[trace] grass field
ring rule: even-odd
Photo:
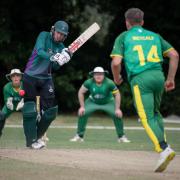
[[[25,141],[22,126],[10,127],[13,125],[22,125],[21,116],[16,112],[7,122],[2,136],[0,140],[0,179],[3,180],[36,179],[74,179],[72,180],[81,179],[106,179],[174,179],[178,179],[180,176],[180,131],[167,130],[166,132],[168,141],[177,153],[176,158],[163,174],[157,174],[153,172],[153,170],[159,155],[153,152],[153,146],[146,134],[144,130],[130,129],[132,130],[125,129],[129,127],[141,127],[141,125],[136,118],[128,119],[124,119],[125,130],[126,136],[133,142],[125,144],[117,142],[116,134],[114,129],[93,129],[92,127],[102,126],[105,127],[113,126],[112,122],[108,117],[104,116],[99,117],[95,116],[89,119],[88,125],[92,126],[91,129],[87,129],[85,137],[85,142],[81,143],[73,143],[68,140],[76,134],[76,129],[71,127],[76,126],[77,120],[76,116],[58,116],[57,120],[53,122],[52,127],[48,131],[48,136],[50,140],[48,143],[47,148],[39,151],[29,150],[25,148]],[[180,124],[168,123],[164,127],[179,128]]]

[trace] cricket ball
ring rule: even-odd
[[[24,96],[25,95],[25,91],[24,90],[20,90],[19,93],[20,96]]]

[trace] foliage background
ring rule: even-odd
[[[68,22],[70,26],[70,32],[65,44],[66,45],[70,44],[81,32],[93,22],[96,21],[101,25],[101,30],[74,55],[72,61],[63,67],[53,75],[56,89],[57,103],[58,101],[60,112],[75,112],[78,107],[77,92],[80,86],[88,76],[88,72],[92,70],[96,66],[101,66],[110,71],[110,78],[112,78],[110,67],[111,60],[109,56],[116,36],[123,31],[126,30],[124,22],[124,12],[131,7],[137,7],[142,9],[145,13],[145,23],[144,27],[160,34],[176,48],[180,53],[180,41],[178,40],[178,36],[180,29],[180,15],[179,11],[180,7],[180,1],[176,0],[172,0],[169,2],[158,0],[145,1],[137,0],[132,1],[130,0],[91,0],[87,1],[83,0],[47,0],[46,2],[41,0],[21,0],[17,1],[13,0],[0,0],[0,76],[1,80],[0,85],[1,90],[7,81],[5,75],[13,68],[19,68],[23,71],[32,50],[38,34],[42,31],[49,31],[52,25],[58,20],[64,20]],[[180,101],[180,71],[179,68],[176,78],[176,90],[164,95],[162,103],[162,111],[163,115],[175,114],[180,115],[179,105]],[[124,114],[131,115],[135,113],[133,106],[129,85],[126,82],[126,74],[123,70],[123,76],[125,80],[124,84],[120,88],[122,95],[122,107]],[[163,67],[166,75],[167,73],[168,61],[165,61]],[[3,98],[2,91],[0,91],[0,104],[3,105]]]

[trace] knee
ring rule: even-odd
[[[25,102],[23,109],[22,108],[23,118],[25,120],[31,120],[33,117],[33,119],[37,117],[36,105],[34,101],[27,101],[29,102]]]
[[[116,112],[107,112],[108,115],[112,118],[117,118],[116,114],[114,113]]]
[[[54,97],[48,97],[50,98],[47,97],[45,98],[43,98],[41,102],[42,106],[42,109],[45,111],[52,108],[56,106],[55,99]]]
[[[43,110],[42,118],[43,120],[51,122],[52,121],[56,118],[58,111],[58,106],[57,105],[52,107],[51,107],[47,109],[44,111]]]

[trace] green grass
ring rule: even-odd
[[[77,143],[69,142],[69,139],[73,137],[76,133],[76,129],[72,129],[50,128],[48,131],[48,137],[50,138],[50,142],[48,142],[48,148],[59,148],[82,149],[103,149],[126,150],[141,150],[154,151],[152,143],[147,136],[144,130],[125,130],[126,135],[132,142],[128,144],[117,143],[117,138],[115,130],[100,129],[101,130],[95,129],[87,129],[85,136],[85,143]],[[4,132],[3,130],[3,135],[0,140],[0,148],[21,148],[25,147],[25,139],[24,134],[22,128],[13,128],[5,127]],[[177,151],[180,152],[180,142],[179,144],[180,131],[166,131],[168,143]],[[62,125],[77,125],[77,116],[59,115],[52,125],[64,126]],[[89,120],[88,125],[92,125],[97,126],[95,125],[106,126],[113,126],[112,120],[106,116],[101,116],[101,118],[96,116],[92,116]],[[22,124],[22,117],[20,113],[15,113],[8,119],[6,124]],[[137,118],[130,119],[125,119],[124,124],[126,127],[131,126],[137,126],[142,127],[141,124],[137,120]],[[166,127],[179,127],[179,124],[167,123],[169,124],[165,124]]]
[[[91,129],[87,129],[85,137],[85,142],[81,143],[70,142],[69,139],[73,137],[75,134],[75,129],[66,129],[54,128],[50,128],[48,131],[48,138],[49,136],[50,140],[48,143],[48,148],[51,149],[56,148],[56,149],[60,148],[65,149],[63,148],[70,149],[106,149],[121,150],[125,150],[132,151],[130,150],[147,151],[154,151],[153,146],[151,142],[147,136],[144,130],[125,130],[127,137],[133,142],[129,143],[117,143],[117,139],[116,135],[115,130],[107,130],[103,129],[101,130]],[[25,140],[22,128],[6,128],[5,127],[3,136],[1,138],[0,143],[0,147],[3,148],[24,148],[25,146]],[[174,149],[178,152],[180,152],[180,142],[179,144],[180,131],[167,131],[168,142],[169,142]]]
[[[94,114],[96,115],[91,116],[88,121],[88,125],[99,126],[114,126],[112,121],[111,118],[105,115],[99,114],[101,115]],[[76,125],[78,119],[76,115],[58,115],[58,116],[54,122],[53,121],[52,125]],[[11,116],[7,120],[6,124],[10,124],[10,125],[14,124],[21,125],[22,123],[22,117],[21,113],[17,112],[18,113],[15,113]],[[139,122],[137,117],[125,117],[123,118],[124,126],[137,126],[142,127],[141,123]],[[165,123],[165,127],[180,127],[180,123]]]

